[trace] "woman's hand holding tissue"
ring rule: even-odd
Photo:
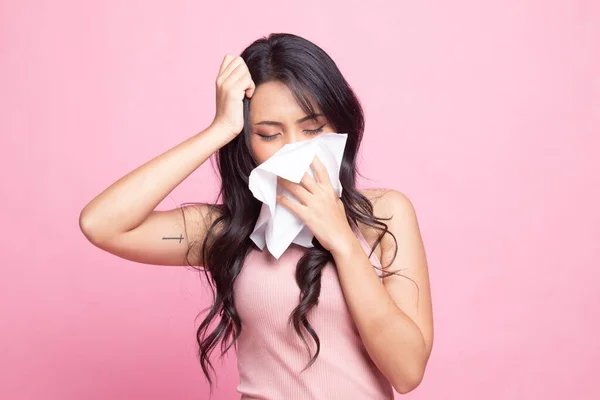
[[[305,173],[299,184],[282,178],[278,177],[278,183],[298,199],[300,203],[281,195],[277,195],[277,201],[286,207],[293,213],[304,221],[304,223],[311,231],[323,247],[333,254],[342,254],[347,251],[357,239],[348,222],[343,203],[333,188],[325,165],[315,156],[311,164],[316,178]]]

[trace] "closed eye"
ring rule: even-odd
[[[305,130],[303,131],[310,135],[315,135],[322,132],[326,124],[323,124],[323,125],[316,129],[312,130]],[[274,140],[278,135],[281,135],[279,133],[274,135],[265,135],[258,133],[256,134],[261,137],[261,140],[268,141]]]
[[[326,124],[325,124],[314,130],[306,130],[304,131],[310,134],[316,134],[322,132]]]
[[[270,135],[265,135],[259,134],[257,135],[261,137],[261,140],[263,140],[267,141],[272,140],[280,134]]]

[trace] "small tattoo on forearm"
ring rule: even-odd
[[[183,239],[183,235],[181,233],[179,237],[162,237],[162,240],[179,240],[179,242],[180,244]]]

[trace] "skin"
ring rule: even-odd
[[[299,106],[289,89],[282,82],[272,81],[258,86],[253,96],[250,111],[250,144],[254,157],[260,165],[286,144],[296,142],[308,140],[327,133],[335,132],[334,128],[324,116],[314,102],[315,114],[314,118],[308,118]],[[338,244],[343,244],[349,237],[354,235],[346,220],[342,202],[337,197],[329,183],[329,187],[323,186],[323,190],[318,193],[329,198],[315,197],[314,201],[320,202],[321,206],[310,210],[319,212],[311,217],[311,224],[306,224],[313,231],[321,232],[329,227],[325,235],[321,234],[317,237],[326,249],[331,251],[337,248]],[[303,194],[300,186],[284,179],[279,177],[278,182],[297,196]],[[304,184],[312,184],[313,193],[319,187],[313,178],[306,174],[303,179]],[[312,167],[324,168],[316,157]],[[337,219],[332,222],[329,217],[332,212]],[[329,239],[335,237],[335,242]],[[315,226],[319,222],[320,227]]]
[[[280,178],[278,182],[293,194],[300,202],[291,201],[285,197],[278,198],[278,202],[300,217],[323,246],[332,253],[346,301],[364,344],[372,360],[391,383],[397,392],[404,394],[414,390],[422,381],[433,344],[433,319],[427,261],[414,206],[405,194],[392,189],[369,189],[360,191],[373,203],[375,217],[392,218],[387,222],[389,230],[397,240],[397,255],[394,259],[396,243],[390,235],[385,235],[375,251],[385,270],[400,271],[401,276],[393,275],[381,281],[347,221],[343,204],[335,193],[323,164],[315,157],[312,163],[315,179],[306,173],[299,184]],[[323,116],[297,122],[306,116],[287,87],[280,82],[268,82],[257,87],[253,96],[250,110],[251,138],[251,151],[258,162],[262,163],[286,144],[310,139],[335,130]],[[359,228],[371,247],[380,232],[359,223]],[[275,121],[280,124],[261,124],[262,121]],[[313,103],[316,114],[320,113],[319,108]]]
[[[296,122],[306,116],[287,87],[281,82],[272,81],[259,85],[252,97],[249,118],[251,126],[250,143],[253,154],[259,164],[265,161],[286,144],[311,139],[326,133],[335,132],[334,127],[326,120],[325,116],[318,116],[315,120],[311,118],[300,123]],[[281,123],[281,125],[261,123],[265,121],[272,121]],[[320,109],[312,102],[317,114],[321,113]]]

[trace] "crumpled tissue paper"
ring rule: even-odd
[[[340,198],[343,189],[339,179],[339,172],[348,133],[328,133],[309,140],[286,144],[268,159],[251,171],[249,178],[249,188],[255,197],[263,203],[260,213],[250,238],[262,251],[265,246],[277,260],[292,242],[308,248],[313,247],[312,240],[314,236],[302,220],[281,204],[276,202],[276,195],[280,194],[294,201],[299,202],[292,194],[277,183],[277,175],[298,184],[305,173],[316,177],[310,165],[316,155],[324,165],[329,173],[331,184]]]

